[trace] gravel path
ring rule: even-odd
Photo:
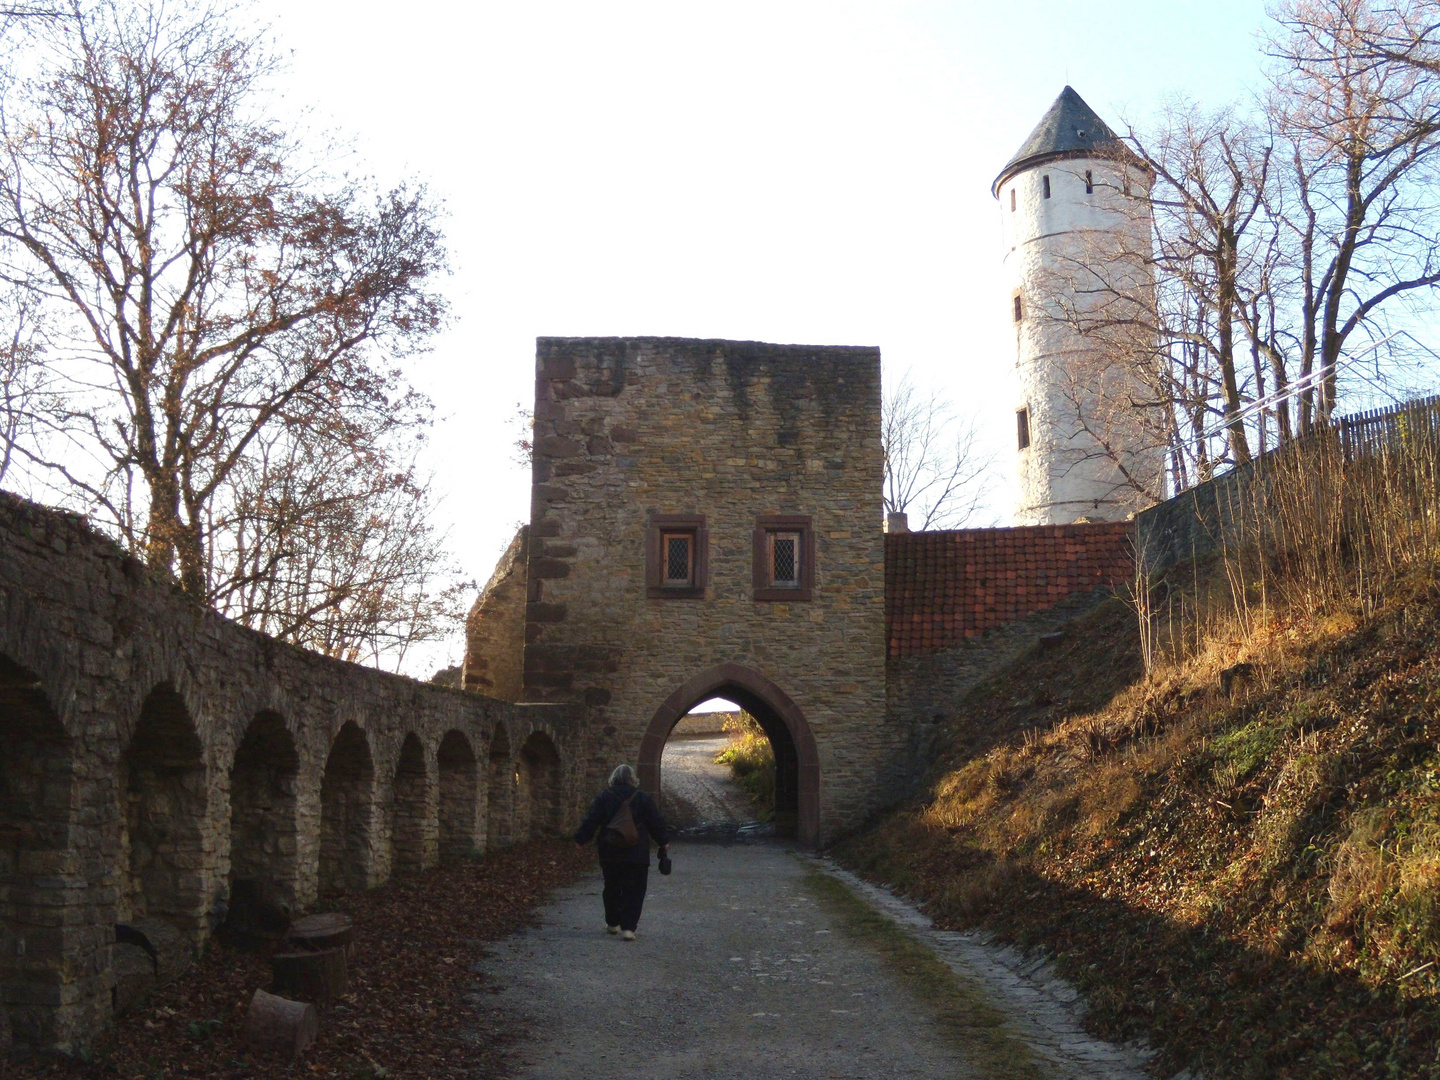
[[[673,736],[666,744],[662,761],[662,800],[668,824],[679,828],[704,823],[740,822],[754,819],[755,813],[751,800],[734,781],[729,766],[714,764],[714,758],[729,742],[728,735],[691,737]]]
[[[803,884],[805,868],[779,845],[684,844],[673,847],[675,873],[666,879],[653,871],[638,940],[630,944],[604,934],[598,871],[593,880],[563,891],[541,914],[542,926],[501,943],[483,967],[500,991],[492,1001],[529,1028],[530,1037],[521,1041],[516,1075],[539,1080],[684,1080],[745,1078],[959,1080],[974,1076],[907,992],[893,983],[871,951],[841,934]]]
[[[493,1004],[523,1031],[516,1053],[516,1075],[537,1080],[782,1078],[907,1080],[940,1076],[957,1080],[983,1075],[967,1064],[910,989],[895,982],[866,945],[844,934],[804,884],[806,864],[837,877],[872,907],[914,935],[1010,1017],[1010,1029],[1030,1046],[1054,1080],[1148,1080],[1144,1048],[1106,1044],[1083,1031],[1079,996],[1043,963],[992,943],[985,935],[937,931],[913,905],[822,860],[796,855],[777,843],[717,844],[674,844],[675,874],[667,878],[653,871],[638,942],[626,943],[603,933],[599,876],[562,891],[541,913],[541,926],[501,942],[479,968],[488,975]]]

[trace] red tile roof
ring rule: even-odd
[[[886,624],[888,655],[896,657],[939,650],[1098,587],[1113,588],[1133,579],[1133,524],[1126,522],[887,534],[885,538]]]

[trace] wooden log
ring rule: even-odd
[[[322,1009],[349,993],[345,951],[340,948],[272,954],[271,963],[273,976],[272,993],[312,1003]]]
[[[288,939],[292,949],[317,951],[335,948],[345,948],[349,952],[353,942],[353,923],[349,917],[340,913],[322,913],[304,917],[292,923],[289,929]]]
[[[243,1029],[243,1037],[250,1046],[260,1051],[272,1053],[291,1059],[298,1058],[318,1037],[318,1013],[313,1004],[288,1000],[257,989],[252,1000]]]

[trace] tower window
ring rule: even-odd
[[[1042,175],[1042,181],[1043,197],[1048,200],[1051,196],[1051,190],[1050,177],[1047,175]]]
[[[795,532],[770,532],[768,536],[769,585],[775,588],[798,588],[801,582],[800,571],[801,554],[800,549],[800,534]]]
[[[1023,315],[1022,300],[1021,295],[1018,293],[1012,297],[1013,311],[1013,320],[1017,323],[1022,322]]]
[[[664,556],[664,564],[662,570],[662,584],[669,587],[693,587],[694,577],[694,537],[693,533],[667,533],[663,534]]]
[[[1022,407],[1016,412],[1018,449],[1023,450],[1029,447],[1031,440],[1028,407]]]
[[[708,537],[703,516],[655,515],[648,520],[646,532],[646,576],[647,596],[651,598],[683,598],[700,599],[704,597],[707,583]]]
[[[757,519],[754,537],[753,599],[757,601],[807,601],[811,599],[814,579],[815,541],[809,516],[765,515]]]
[[[1013,186],[1010,192],[1010,208],[1013,213],[1016,209],[1016,192]]]
[[[1087,194],[1093,194],[1093,176],[1091,170],[1086,170],[1084,175],[1085,177],[1085,190]]]

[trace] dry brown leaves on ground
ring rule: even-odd
[[[270,971],[266,957],[213,945],[185,975],[121,1018],[84,1058],[37,1058],[21,1064],[0,1064],[0,1077],[153,1080],[181,1077],[236,1079],[256,1077],[365,1080],[504,1076],[504,1048],[511,1035],[484,1004],[484,978],[471,970],[486,945],[532,923],[534,911],[554,888],[574,880],[593,864],[568,842],[545,840],[522,845],[460,865],[427,871],[360,895],[339,898],[321,908],[349,913],[356,925],[349,999],[321,1014],[319,1042],[297,1063],[256,1059],[241,1042],[241,1028],[254,990],[270,988]]]
[[[1087,1024],[1109,1039],[1147,1037],[1158,1050],[1157,1076],[1191,1066],[1209,1077],[1251,1080],[1440,1080],[1440,706],[1440,589],[1439,583],[1374,615],[1255,657],[1253,681],[1227,696],[1206,667],[1182,669],[1148,687],[1138,681],[1133,625],[1117,607],[1072,631],[1064,648],[1027,657],[958,704],[953,747],[922,796],[837,852],[849,864],[922,900],[944,928],[984,926],[1027,949],[1043,950],[1088,997]]]

